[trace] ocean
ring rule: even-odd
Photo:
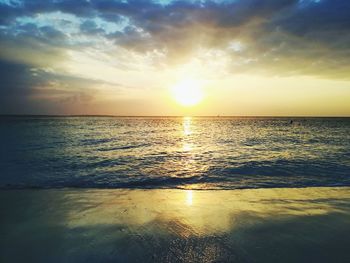
[[[240,117],[56,117],[2,116],[0,120],[0,189],[42,188],[130,188],[153,189],[168,188],[191,189],[230,189],[329,186],[350,186],[350,118],[294,118]]]

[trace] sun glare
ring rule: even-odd
[[[190,106],[194,106],[201,102],[203,98],[203,92],[199,81],[191,79],[187,79],[179,82],[172,88],[172,91],[174,98],[180,105],[189,107]]]

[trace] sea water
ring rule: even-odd
[[[26,117],[2,116],[0,120],[0,187],[8,189],[13,188],[60,188],[64,187],[87,188],[174,188],[197,189],[227,189],[326,186],[350,186],[350,118],[314,118],[194,117]]]

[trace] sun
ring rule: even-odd
[[[204,94],[200,83],[198,80],[190,79],[184,79],[186,80],[182,80],[172,87],[172,94],[176,102],[183,106],[187,107],[194,106],[200,103],[203,99]]]

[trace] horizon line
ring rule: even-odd
[[[234,118],[232,117],[239,118],[350,118],[350,115],[346,116],[325,115],[321,116],[309,115],[124,115],[102,114],[0,114],[0,117],[104,117],[127,118],[182,118],[186,117],[203,118]]]

